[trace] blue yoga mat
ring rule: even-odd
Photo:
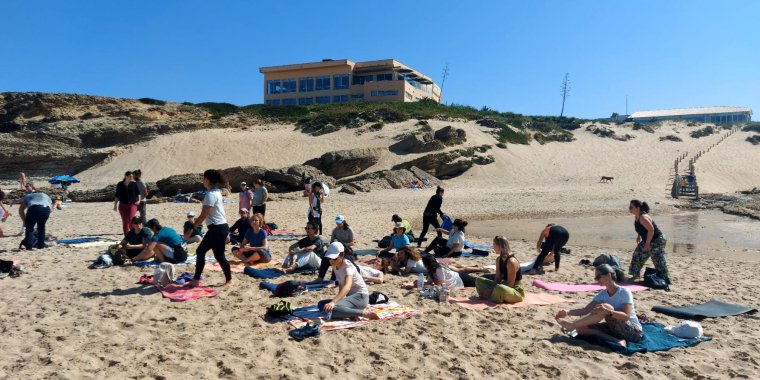
[[[319,284],[306,284],[307,290],[310,291],[315,291],[320,290],[330,284],[329,280]],[[279,284],[265,281],[260,283],[260,288],[268,290],[271,292],[273,292]]]
[[[79,237],[81,238],[62,239],[57,241],[59,245],[60,244],[78,244],[96,241],[100,240],[100,238],[96,237]]]
[[[642,353],[664,351],[678,347],[688,347],[696,345],[702,342],[711,340],[711,338],[706,337],[691,339],[686,339],[677,337],[666,332],[663,325],[656,323],[642,323],[643,331],[643,338],[639,343],[628,342],[626,347],[612,342],[592,337],[578,337],[584,340],[609,348],[614,351],[627,355],[638,353]]]
[[[441,228],[450,232],[453,226],[453,220],[447,215],[445,215],[442,219]]]
[[[277,278],[286,274],[279,271],[271,268],[261,269],[255,269],[251,267],[247,267],[244,269],[244,273],[252,277],[262,279],[268,279]],[[315,271],[309,268],[310,269],[298,270],[294,273],[314,273]]]
[[[371,255],[375,255],[377,252],[377,250],[375,249],[363,249],[361,250],[354,250],[353,253],[357,256]]]
[[[493,247],[489,245],[477,245],[473,244],[468,241],[465,241],[464,243],[464,247],[470,249],[475,249],[487,251],[491,250]]]

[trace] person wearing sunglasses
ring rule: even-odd
[[[307,236],[295,243],[289,247],[288,254],[282,265],[282,270],[287,273],[292,273],[300,269],[311,269],[316,270],[320,268],[322,261],[321,255],[323,254],[323,242],[317,232],[317,226],[310,222],[306,224],[305,229]]]
[[[643,330],[635,311],[633,296],[630,290],[618,285],[618,281],[622,281],[624,274],[622,270],[613,268],[606,263],[597,267],[595,271],[595,280],[604,287],[584,308],[558,311],[555,318],[565,331],[570,332],[575,331],[581,335],[598,337],[625,346],[628,341],[639,342],[643,337]],[[572,322],[565,320],[569,316],[581,317]]]

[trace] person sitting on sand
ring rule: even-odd
[[[355,242],[354,239],[354,231],[348,224],[345,217],[342,215],[337,215],[335,219],[336,227],[332,230],[330,242],[335,242],[337,241],[343,244],[347,256],[352,256],[352,248]]]
[[[229,241],[233,243],[233,244],[237,244],[241,242],[250,228],[251,222],[249,215],[249,210],[242,207],[239,211],[240,218],[229,228]]]
[[[334,242],[329,245],[323,259],[329,260],[334,270],[338,284],[338,293],[332,300],[323,300],[318,302],[318,306],[319,310],[331,314],[331,319],[352,318],[362,317],[370,319],[380,319],[376,314],[365,310],[369,304],[369,294],[367,286],[356,268],[344,259],[344,246],[339,242]]]
[[[667,238],[658,227],[649,214],[650,208],[646,202],[642,202],[638,200],[632,200],[629,205],[629,212],[634,215],[635,219],[634,226],[637,233],[637,246],[633,253],[630,265],[629,272],[633,280],[637,279],[647,260],[651,257],[655,267],[665,279],[668,285],[671,281],[667,265],[665,248],[667,243]]]
[[[411,245],[407,245],[399,250],[395,258],[382,258],[385,272],[387,272],[389,267],[391,272],[401,275],[407,275],[411,273],[417,274],[426,272],[426,270],[420,255]]]
[[[251,218],[251,227],[246,233],[243,239],[240,247],[233,247],[232,251],[233,255],[247,265],[259,263],[267,263],[271,261],[271,256],[267,240],[268,233],[262,227],[264,219],[262,214],[254,214]]]
[[[286,257],[281,268],[288,274],[300,269],[311,269],[315,270],[319,269],[322,261],[321,256],[323,249],[323,243],[320,236],[317,235],[317,226],[309,221],[305,228],[307,236],[290,246]]]
[[[129,259],[133,259],[141,253],[150,243],[153,233],[146,227],[144,227],[144,222],[142,218],[138,216],[132,218],[130,225],[130,230],[122,241],[118,244],[117,249],[126,255]]]
[[[415,238],[412,230],[412,226],[410,222],[408,220],[401,218],[398,214],[394,214],[392,217],[392,221],[394,224],[394,231],[395,229],[395,224],[398,223],[402,223],[404,227],[405,231],[404,232],[407,236],[410,242],[414,242]]]
[[[511,252],[507,239],[502,236],[496,236],[493,241],[494,252],[498,255],[496,261],[496,271],[494,281],[483,277],[476,278],[476,289],[479,297],[489,300],[496,303],[515,303],[520,302],[524,299],[525,293],[521,282],[522,276],[519,262]]]
[[[422,259],[428,275],[428,283],[432,285],[443,285],[449,289],[460,289],[466,287],[475,287],[476,282],[476,278],[464,272],[457,272],[438,262],[438,260],[434,257],[426,254]]]
[[[465,236],[464,237],[465,228],[468,224],[467,222],[460,219],[455,219],[452,225],[452,229],[450,232],[442,228],[435,229],[440,233],[448,234],[450,238],[446,239],[439,237],[435,238],[425,250],[425,254],[433,250],[436,257],[461,257],[464,246]]]
[[[183,229],[183,238],[186,243],[197,243],[201,242],[204,235],[203,229],[203,225],[199,225],[198,227],[195,227],[195,217],[196,215],[194,211],[190,211],[186,214],[187,216],[187,220],[184,224]]]
[[[560,251],[569,240],[569,232],[562,226],[552,224],[548,224],[541,233],[536,244],[537,257],[532,268],[528,274],[532,275],[543,272],[541,266],[554,261],[555,271],[559,271],[560,261]],[[553,260],[547,257],[550,251],[553,253]]]
[[[153,233],[150,243],[136,256],[132,258],[132,261],[140,261],[149,259],[154,256],[156,262],[161,262],[178,263],[187,261],[187,247],[181,235],[171,228],[162,226],[158,219],[153,218],[146,223],[146,227],[150,229]]]
[[[596,295],[588,305],[581,309],[561,310],[554,317],[566,332],[570,332],[574,330],[581,335],[599,337],[625,346],[628,341],[639,342],[643,337],[643,331],[635,311],[633,296],[631,291],[617,284],[617,279],[624,275],[621,269],[616,270],[606,264],[596,267],[595,278],[605,288]],[[582,317],[572,322],[564,320],[569,316]]]
[[[398,252],[402,248],[410,245],[410,241],[408,237],[405,233],[405,228],[402,223],[398,222],[394,227],[394,232],[391,236],[391,244],[387,248],[378,251],[377,255],[380,257],[384,257],[389,258],[395,256],[390,251],[394,249]]]

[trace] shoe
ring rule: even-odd
[[[320,334],[321,323],[308,322],[307,324],[297,329],[292,330],[288,333],[293,339],[297,341],[301,341],[308,337],[319,336]]]

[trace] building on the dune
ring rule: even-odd
[[[354,62],[346,59],[338,60],[327,59],[320,62],[261,67],[260,72],[264,74],[264,93],[265,105],[302,105],[336,103],[342,103],[353,101],[412,102],[428,98],[440,103],[441,95],[440,89],[431,78],[393,59],[362,62]]]
[[[716,106],[714,107],[701,107],[643,111],[634,112],[627,119],[636,122],[653,122],[665,120],[677,120],[701,122],[718,124],[747,122],[751,121],[752,109],[744,107]]]

